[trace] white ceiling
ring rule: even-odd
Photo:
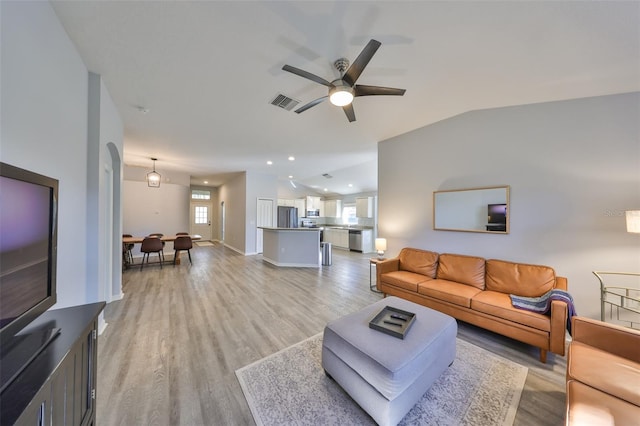
[[[157,169],[190,173],[193,183],[221,184],[230,174],[245,171],[276,175],[283,180],[292,174],[295,182],[334,194],[346,194],[377,190],[377,142],[470,110],[635,91],[640,90],[640,2],[623,2],[391,1],[386,2],[340,1],[303,2],[247,1],[53,1],[53,7],[89,70],[101,75],[123,119],[125,127],[124,164],[151,168],[150,157],[158,157]],[[281,70],[285,63],[331,80],[338,77],[332,61],[344,56],[353,61],[371,37],[383,42],[357,83],[406,88],[405,97],[360,97],[353,102],[357,121],[350,124],[342,110],[325,102],[299,115],[269,104],[278,92],[301,101],[301,105],[326,94],[325,87]],[[332,180],[322,177],[323,172],[333,175]],[[150,111],[143,115],[140,106]]]

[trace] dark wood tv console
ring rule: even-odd
[[[48,311],[42,315],[20,333],[25,333],[45,327],[57,327],[61,329],[60,333],[20,374],[0,395],[0,424],[5,425],[94,425],[97,369],[97,317],[105,306],[104,302],[95,303]]]

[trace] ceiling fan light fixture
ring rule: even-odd
[[[354,95],[353,88],[345,83],[341,83],[334,86],[336,87],[331,88],[329,92],[329,96],[330,102],[334,105],[342,107],[348,105],[353,101]]]

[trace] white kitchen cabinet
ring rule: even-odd
[[[347,230],[338,230],[338,246],[341,247],[348,249],[349,247],[349,231]]]
[[[293,207],[295,206],[294,201],[293,199],[278,199],[277,202],[278,204],[276,205],[281,206],[286,206]]]
[[[325,228],[323,231],[323,242],[329,243],[333,244],[333,232],[331,229]]]
[[[337,234],[335,230],[329,228],[325,228],[323,232],[323,238],[324,242],[330,243],[334,246],[337,240]]]
[[[363,229],[362,232],[362,252],[365,253],[370,253],[376,251],[374,250],[373,237],[373,230],[369,229]]]
[[[306,199],[306,209],[309,210],[318,210],[320,209],[321,199],[320,197],[312,196],[307,196]]]
[[[326,228],[323,234],[325,242],[331,243],[334,247],[348,249],[349,247],[349,231],[345,229],[338,229]]]
[[[330,217],[334,218],[342,216],[342,200],[324,200],[324,217]]]
[[[357,197],[356,200],[356,217],[363,218],[373,218],[373,197]]]
[[[298,209],[298,216],[299,218],[306,217],[305,201],[304,197],[299,199],[292,200],[294,201],[294,205],[292,205]]]

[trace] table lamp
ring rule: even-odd
[[[387,250],[387,242],[385,238],[376,238],[375,241],[375,248],[377,252],[378,256],[378,259],[382,260],[385,251]]]
[[[626,218],[627,232],[632,233],[640,233],[640,210],[630,210],[625,212],[626,214]],[[376,241],[376,247],[377,245],[377,239]]]

